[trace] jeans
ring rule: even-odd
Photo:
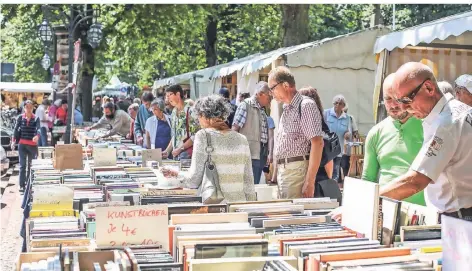
[[[27,172],[29,177],[29,167],[30,169],[32,159],[36,158],[38,150],[37,146],[26,145],[24,144],[19,144],[18,150],[19,152],[20,173],[19,177],[20,187],[25,187],[27,183]]]
[[[333,161],[333,179],[337,181],[339,184],[342,180],[341,179],[340,169],[341,171],[341,163],[342,157],[335,157]]]
[[[255,160],[257,159],[252,159],[252,165],[254,180],[254,184],[259,184],[261,177],[263,169],[266,166],[268,155],[267,156],[268,148],[267,144],[263,146],[261,143],[261,147],[260,158],[262,159]]]
[[[187,151],[185,151],[181,152],[178,156],[179,157],[175,157],[174,160],[180,161],[182,159],[191,159],[191,157]]]
[[[48,136],[48,128],[44,127],[41,127],[40,132],[40,139],[37,146],[44,147],[48,146],[47,142]]]

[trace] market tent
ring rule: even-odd
[[[315,46],[287,54],[286,59],[286,64],[294,75],[297,88],[307,86],[311,86],[317,89],[321,99],[323,107],[327,109],[332,107],[332,98],[338,94],[342,94],[346,98],[349,108],[348,113],[354,116],[357,122],[360,134],[365,135],[375,124],[372,111],[372,100],[371,91],[374,86],[375,80],[374,80],[376,64],[375,56],[372,55],[372,49],[376,39],[380,35],[388,33],[389,29],[376,27],[373,28],[323,40],[315,44]]]
[[[131,86],[127,83],[119,81],[121,80],[115,75],[113,75],[110,80],[108,84],[101,90],[96,92],[93,92],[93,96],[100,96],[104,95],[113,96],[117,96],[122,95],[127,93],[120,90],[123,88]]]
[[[376,69],[375,84],[373,95],[373,111],[374,120],[379,121],[386,117],[385,109],[381,101],[381,90],[383,79],[389,74],[396,71],[402,64],[412,61],[422,62],[430,67],[438,80],[444,80],[453,83],[458,76],[466,73],[472,74],[472,12],[466,12],[456,15],[447,17],[400,31],[394,32],[378,38],[374,48],[374,52],[378,61]]]
[[[1,91],[10,92],[18,92],[37,93],[52,93],[53,91],[51,83],[28,83],[8,82],[0,82],[0,89]]]

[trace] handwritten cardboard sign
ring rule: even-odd
[[[161,149],[147,149],[142,151],[142,165],[146,167],[147,161],[157,161],[160,165],[162,162],[162,153]]]
[[[447,216],[443,215],[442,214],[441,219],[442,226],[441,227],[442,248],[443,254],[442,259],[443,263],[442,265],[444,271],[453,270],[472,270],[472,222]]]
[[[94,148],[93,152],[94,166],[116,166],[116,159],[117,161],[116,154],[116,149],[114,148]]]
[[[73,210],[73,204],[74,192],[72,188],[66,186],[50,185],[42,185],[34,187],[33,192],[33,197],[32,210],[60,210],[58,209],[67,210]]]
[[[162,249],[169,250],[168,216],[168,208],[166,204],[160,205],[143,205],[131,206],[109,207],[100,207],[96,208],[96,240],[97,246],[115,246],[120,247],[130,245],[147,245],[162,246]]]
[[[77,169],[81,170],[85,167],[83,166],[82,151],[82,146],[79,144],[69,144],[61,145],[58,143],[55,147],[54,156],[54,160],[53,167],[58,170],[73,169]]]

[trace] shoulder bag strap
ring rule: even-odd
[[[186,128],[187,138],[190,138],[189,125],[189,112],[190,108],[191,107],[187,108],[186,117]]]
[[[211,157],[211,153],[214,150],[212,145],[211,144],[211,139],[206,130],[207,129],[203,129],[204,132],[206,137],[207,143],[207,147],[206,145],[205,151],[207,154],[207,162],[212,163]]]
[[[321,116],[319,117],[321,117],[322,127],[322,131],[327,134],[328,133],[330,132],[329,128],[326,123],[324,119],[323,113],[322,115],[320,111]],[[300,120],[301,118],[301,103],[300,103],[298,108],[299,114]],[[306,99],[306,98],[310,99],[312,99],[308,97],[302,96],[303,99]]]

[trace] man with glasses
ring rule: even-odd
[[[396,178],[407,172],[421,148],[423,141],[423,130],[421,121],[414,117],[409,113],[401,108],[401,104],[396,101],[393,97],[394,91],[392,87],[395,74],[391,74],[385,78],[383,85],[383,98],[388,117],[373,127],[369,132],[366,138],[365,145],[365,152],[362,179],[374,182],[378,182],[381,186],[386,185]],[[405,199],[405,201],[425,206],[425,203],[423,191]]]
[[[472,149],[469,144],[472,140],[472,107],[456,100],[450,95],[442,95],[432,71],[428,66],[418,62],[409,62],[400,67],[395,76],[393,87],[396,101],[402,104],[402,109],[406,110],[418,118],[423,120],[424,142],[409,171],[383,187],[380,195],[398,200],[402,200],[415,194],[424,189],[427,200],[443,214],[472,221],[472,169],[471,165],[472,159]]]
[[[456,98],[460,101],[470,106],[472,106],[472,75],[464,74],[457,78],[455,82],[456,87],[455,85]]]
[[[259,184],[262,174],[262,169],[266,166],[269,150],[268,146],[269,140],[269,134],[267,118],[264,108],[269,106],[272,99],[269,88],[267,83],[261,81],[256,86],[256,93],[251,97],[246,99],[240,103],[235,113],[232,128],[235,131],[245,135],[249,143],[251,153],[253,174],[255,184]]]
[[[275,99],[279,102],[283,102],[283,112],[279,124],[274,154],[275,167],[274,172],[273,182],[278,180],[279,192],[279,198],[312,198],[314,195],[315,183],[315,179],[321,160],[323,148],[322,125],[322,116],[314,100],[309,98],[303,98],[296,89],[294,76],[287,67],[279,66],[269,73],[268,85]]]

